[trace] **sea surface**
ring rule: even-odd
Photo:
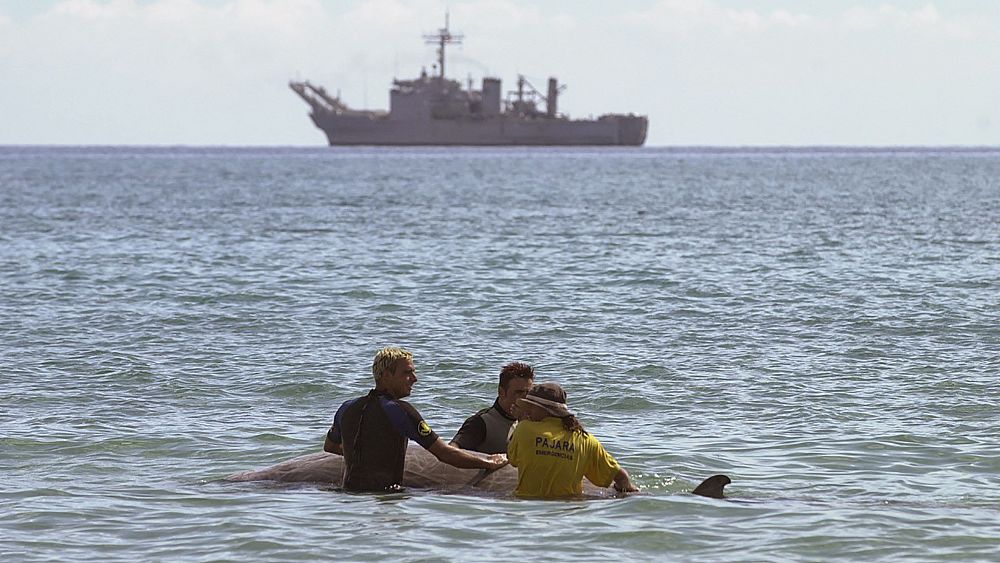
[[[1000,555],[1000,148],[518,149],[0,147],[0,561],[634,560],[707,561],[997,561]],[[534,364],[538,380],[562,383],[582,422],[630,472],[644,493],[623,498],[534,501],[472,491],[345,494],[330,486],[224,482],[226,475],[318,451],[338,405],[369,390],[371,356],[385,344],[413,350],[419,379],[410,400],[446,440],[471,413],[492,403],[500,366],[516,359]],[[726,501],[688,494],[700,480],[717,472],[732,476]]]

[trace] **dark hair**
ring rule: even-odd
[[[579,431],[584,435],[588,434],[582,425],[576,417],[572,415],[564,417],[561,418],[561,420],[564,428],[568,431],[572,432]]]
[[[506,389],[510,381],[515,378],[522,378],[534,380],[534,370],[532,366],[526,363],[520,362],[511,362],[504,366],[501,370],[499,378],[499,387]]]

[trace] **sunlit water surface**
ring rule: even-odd
[[[1000,150],[671,150],[42,148],[0,147],[0,475],[0,559],[5,561],[80,560],[619,560],[927,560],[1000,558],[1000,358]],[[583,422],[631,472],[645,493],[622,499],[542,502],[479,493],[350,495],[324,487],[220,482],[225,475],[317,451],[337,405],[368,390],[374,349],[392,343],[414,351],[420,379],[410,400],[447,440],[466,416],[492,402],[499,366],[515,359],[535,364],[540,379],[563,383]],[[733,476],[727,501],[689,495],[699,479],[720,471]]]

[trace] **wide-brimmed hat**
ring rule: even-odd
[[[561,418],[575,415],[567,406],[566,401],[566,394],[559,384],[550,382],[533,385],[526,396],[518,401],[524,401],[541,407],[553,416]]]

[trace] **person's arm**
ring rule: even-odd
[[[613,478],[614,486],[615,490],[619,492],[637,492],[640,490],[631,481],[628,472],[623,468],[619,467],[618,471]]]
[[[326,435],[323,448],[325,452],[343,455],[343,442],[340,430],[340,409],[336,415],[334,422],[331,426]]]
[[[389,418],[395,429],[401,434],[416,442],[435,456],[438,460],[458,468],[495,470],[508,463],[505,454],[494,454],[483,459],[474,454],[447,444],[432,430],[416,409],[406,401],[389,401],[384,407]]]
[[[619,465],[617,461],[609,454],[595,437],[590,434],[584,438],[594,446],[594,454],[590,459],[585,475],[590,482],[599,487],[607,487],[613,485],[617,492],[636,492],[640,490],[633,484],[627,471]]]
[[[468,418],[450,442],[449,445],[462,449],[469,450],[475,450],[485,440],[486,434],[486,425],[481,416],[477,414]]]
[[[507,457],[503,454],[494,454],[484,458],[477,456],[466,451],[447,444],[440,438],[426,449],[436,457],[439,461],[458,468],[473,469],[484,469],[491,470],[498,469],[507,463]]]
[[[323,448],[325,452],[343,455],[343,439],[341,433],[341,424],[342,414],[348,406],[356,401],[349,401],[342,404],[335,414],[333,423],[326,434]]]
[[[327,436],[325,440],[324,447],[325,452],[343,455],[343,447],[341,443],[335,443]]]

